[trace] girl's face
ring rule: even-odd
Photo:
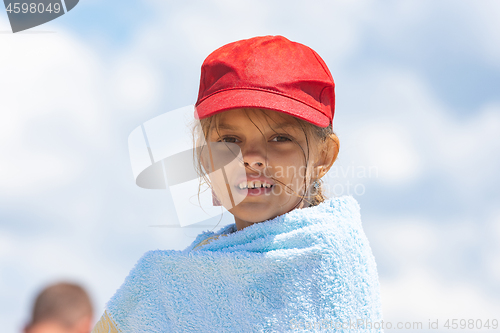
[[[238,230],[257,222],[261,222],[283,214],[295,208],[307,206],[306,202],[302,198],[311,181],[306,181],[310,175],[306,174],[306,170],[310,173],[314,168],[313,154],[318,149],[313,148],[300,124],[294,117],[274,111],[255,109],[234,109],[223,112],[219,115],[217,126],[210,129],[207,138],[208,142],[224,142],[236,144],[240,148],[246,172],[246,178],[236,179],[229,174],[227,178],[231,189],[235,193],[246,193],[246,196],[241,203],[229,210],[234,216]],[[219,184],[215,187],[223,188],[226,184]]]

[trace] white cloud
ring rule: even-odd
[[[484,261],[486,268],[486,273],[491,279],[491,280],[500,282],[500,266],[499,262],[500,254],[500,210],[492,212],[486,227],[490,238],[487,243],[484,253]]]
[[[378,123],[376,122],[366,126],[362,126],[356,130],[355,135],[359,137],[358,142],[360,150],[359,153],[365,156],[367,161],[367,165],[377,167],[378,173],[377,181],[398,186],[402,186],[418,178],[422,171],[422,163],[421,158],[414,146],[412,138],[405,129],[400,126],[395,122]]]
[[[7,12],[0,11],[0,31],[4,32],[11,31],[11,28],[8,20],[7,13]]]
[[[106,104],[100,96],[100,67],[95,56],[91,51],[63,32],[46,34],[19,34],[2,36],[2,52],[0,56],[2,67],[2,75],[0,79],[0,89],[2,93],[0,121],[0,153],[3,157],[0,161],[0,190],[5,195],[20,195],[39,191],[64,184],[78,176],[85,162],[81,153],[82,149],[99,149],[108,145],[108,115],[104,112]]]
[[[345,95],[338,106],[336,125],[341,144],[339,163],[354,163],[360,166],[376,166],[380,176],[374,179],[379,183],[407,186],[417,181],[424,175],[440,174],[442,180],[472,191],[479,191],[488,185],[488,179],[498,179],[496,170],[500,167],[500,156],[496,153],[500,148],[500,106],[495,104],[486,105],[464,119],[457,118],[446,106],[439,101],[423,80],[412,70],[381,67],[350,79],[356,82],[351,90],[344,91]]]
[[[439,124],[441,127],[439,131],[434,133],[434,151],[436,160],[440,163],[440,167],[443,172],[454,177],[458,183],[462,183],[469,188],[474,188],[491,178],[498,179],[496,175],[497,171],[500,166],[500,157],[497,153],[500,147],[500,105],[488,105],[481,109],[477,114],[466,121],[457,121],[449,118]]]
[[[388,266],[394,273],[381,277],[381,291],[385,321],[422,321],[425,326],[430,318],[433,322],[436,319],[443,320],[440,327],[443,331],[444,318],[493,319],[500,309],[498,302],[488,293],[488,289],[484,286],[473,284],[457,276],[454,280],[446,276],[432,264],[435,258],[439,258],[447,263],[462,261],[461,255],[464,248],[471,247],[476,248],[481,241],[481,233],[476,225],[465,221],[457,221],[452,225],[441,225],[435,221],[401,217],[372,223],[369,230],[371,244],[375,244],[376,258],[383,261],[383,265]],[[493,241],[497,245],[500,241],[500,232]]]
[[[125,135],[121,141],[117,138],[124,115],[116,101],[117,95],[127,93],[129,108],[148,99],[157,100],[156,82],[146,67],[137,66],[131,73],[122,73],[128,69],[123,63],[113,71],[108,70],[105,58],[62,28],[57,28],[55,33],[21,34],[1,34],[0,89],[2,96],[0,103],[0,195],[2,203],[2,227],[0,231],[0,255],[2,302],[10,302],[8,314],[0,319],[5,331],[15,331],[29,309],[28,292],[33,292],[46,282],[68,278],[84,282],[96,293],[95,305],[99,311],[123,280],[133,263],[141,255],[132,253],[130,264],[121,266],[102,253],[108,245],[99,242],[100,232],[109,237],[110,230],[123,232],[122,240],[138,229],[144,232],[144,238],[135,242],[136,248],[157,235],[148,235],[138,220],[126,219],[119,225],[114,218],[103,224],[108,215],[122,220],[125,214],[120,207],[127,205],[119,198],[127,198],[120,186],[108,191],[128,169]],[[115,86],[108,83],[129,82],[116,93]],[[114,158],[125,163],[118,169],[110,163]],[[107,241],[115,245],[119,235]],[[116,122],[117,113],[123,118]],[[129,228],[133,221],[136,230]],[[134,182],[130,174],[131,187]]]
[[[475,52],[477,54],[488,64],[495,67],[498,71],[500,68],[500,34],[497,32],[500,31],[500,23],[497,18],[500,11],[500,3],[495,0],[484,0],[479,6],[476,2],[472,1],[457,3],[453,2],[453,6],[458,5],[467,20],[471,23],[466,25],[470,30],[474,37],[467,40],[473,40],[473,45],[469,45],[469,47],[474,48],[478,46],[479,50]]]
[[[4,289],[8,276],[1,274],[0,284],[10,300],[14,300],[48,280],[60,276],[78,277],[88,282],[98,295],[97,306],[102,306],[124,278],[134,259],[122,252],[134,246],[137,252],[153,248],[181,248],[198,230],[145,229],[149,225],[161,224],[169,218],[159,193],[139,191],[127,197],[124,193],[134,185],[115,188],[118,181],[116,165],[109,166],[110,152],[116,150],[126,155],[126,138],[115,137],[126,110],[127,117],[138,111],[136,127],[144,120],[140,111],[158,108],[160,99],[184,79],[190,82],[192,91],[196,94],[201,62],[215,48],[237,39],[266,34],[282,34],[312,47],[324,57],[338,82],[338,103],[336,123],[341,142],[340,167],[377,166],[377,183],[404,187],[414,185],[424,176],[433,174],[477,193],[498,176],[500,135],[500,107],[491,103],[464,119],[458,119],[439,99],[416,69],[365,63],[366,67],[353,69],[345,64],[361,56],[358,49],[371,43],[385,43],[395,48],[403,45],[422,53],[412,34],[422,28],[422,22],[437,11],[435,2],[318,1],[314,2],[230,2],[222,1],[181,4],[165,1],[149,1],[156,16],[132,35],[132,42],[115,54],[101,54],[61,28],[54,34],[1,35],[0,75],[0,196],[15,203],[19,209],[50,220],[50,226],[67,226],[65,240],[54,236],[32,239],[23,234],[0,233],[0,267],[17,267],[26,279]],[[471,226],[461,223],[451,231],[438,222],[413,218],[397,219],[389,212],[382,218],[395,223],[377,224],[379,231],[370,242],[379,248],[384,259],[389,260],[400,269],[394,277],[382,277],[382,294],[386,318],[425,319],[446,316],[489,316],[499,313],[498,307],[481,285],[457,277],[456,283],[444,277],[446,273],[428,262],[442,247],[440,235],[449,230],[450,252],[481,247],[481,239]],[[457,9],[465,16],[474,9],[472,20],[465,24],[472,37],[464,36],[466,42],[480,47],[468,50],[491,64],[498,64],[499,50],[496,0],[479,6],[472,2]],[[485,273],[499,281],[498,246],[492,246],[484,256]],[[18,319],[28,306],[27,302],[0,319],[0,323],[11,322],[13,312]],[[95,252],[84,253],[84,238],[96,233]],[[0,16],[1,30],[10,29],[5,17]],[[88,182],[87,186],[73,186],[78,182]],[[116,157],[128,164],[127,156]],[[108,258],[119,258],[119,265]],[[58,187],[61,192],[47,193]]]
[[[426,221],[415,219],[406,219],[402,218],[390,223],[378,224],[376,235],[378,242],[378,248],[382,250],[384,254],[393,261],[395,266],[407,265],[411,265],[416,262],[423,263],[427,260],[432,257],[434,253],[438,250],[439,240],[435,229]]]
[[[134,55],[128,54],[119,58],[113,65],[111,71],[111,79],[109,83],[110,91],[112,94],[108,97],[112,102],[115,108],[121,110],[126,110],[130,112],[138,112],[136,111],[151,109],[156,106],[159,100],[160,92],[161,80],[157,71],[155,72],[151,65],[147,65],[145,59],[148,59],[143,55]]]
[[[151,21],[149,25],[142,27],[132,47],[147,50],[155,50],[156,55],[162,54],[163,60],[173,60],[180,64],[187,60],[181,56],[187,51],[194,53],[194,58],[202,60],[196,64],[197,72],[202,61],[208,54],[224,44],[241,39],[262,35],[282,35],[290,39],[310,46],[323,56],[330,55],[326,62],[336,67],[351,56],[360,45],[363,23],[370,17],[375,1],[334,1],[293,2],[279,1],[274,2],[258,1],[235,1],[220,0],[208,2],[187,3],[177,6],[173,12],[171,2],[149,0],[157,15],[157,20]]]
[[[449,47],[454,50],[448,50],[461,54],[458,58],[475,61],[483,61],[492,67],[500,68],[500,37],[498,33],[500,25],[496,18],[500,8],[498,1],[492,0],[482,1],[480,5],[473,1],[459,1],[403,1],[377,2],[370,7],[370,16],[363,23],[371,36],[376,36],[378,47],[382,46],[398,55],[426,57],[430,47],[438,48]]]
[[[487,319],[496,319],[500,309],[497,301],[475,285],[464,283],[459,280],[455,281],[444,281],[433,272],[420,266],[405,271],[395,279],[381,280],[381,288],[384,316],[385,321],[422,321],[425,329],[429,319],[434,322],[438,318],[440,322],[440,331],[447,331],[443,326],[446,319],[482,319],[483,323]]]

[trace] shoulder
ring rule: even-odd
[[[215,233],[206,231],[198,235],[191,245],[184,250],[184,252],[190,252],[195,250],[199,250],[203,245],[206,245],[222,236],[225,236],[236,231],[236,227],[235,224],[231,224],[221,228],[220,230]]]
[[[194,251],[199,249],[203,246],[210,243],[212,241],[217,239],[223,235],[213,235],[215,236],[211,236],[201,241],[197,244],[192,247],[191,251]]]
[[[105,310],[104,313],[100,319],[96,324],[91,333],[119,333],[120,331],[113,320]]]

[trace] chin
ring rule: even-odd
[[[267,200],[263,201],[259,200],[252,200],[252,198],[246,198],[245,200],[229,211],[232,214],[237,218],[250,223],[257,223],[272,219],[293,209],[300,201],[295,202],[290,200],[294,199],[287,197],[280,200]]]
[[[238,207],[229,211],[232,214],[239,219],[251,223],[257,223],[265,221],[274,218],[280,214],[274,214],[270,212],[266,212],[258,209],[260,208],[255,207],[251,209],[247,209]]]

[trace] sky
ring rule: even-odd
[[[336,83],[335,133],[340,137],[340,156],[326,178],[330,195],[352,195],[360,202],[363,225],[378,264],[384,320],[394,322],[439,322],[440,328],[432,332],[444,332],[445,319],[500,319],[500,155],[500,22],[500,2],[494,0],[462,1],[290,1],[110,1],[82,0],[72,11],[51,22],[21,33],[11,34],[6,13],[0,9],[0,324],[6,332],[18,332],[28,318],[34,295],[47,284],[61,280],[77,281],[88,289],[95,304],[95,321],[137,260],[149,249],[185,249],[202,229],[192,228],[179,229],[150,227],[172,221],[172,198],[167,191],[141,189],[135,185],[128,154],[127,137],[135,127],[161,114],[196,102],[201,64],[208,53],[229,42],[261,35],[281,35],[314,48],[328,65]]]

